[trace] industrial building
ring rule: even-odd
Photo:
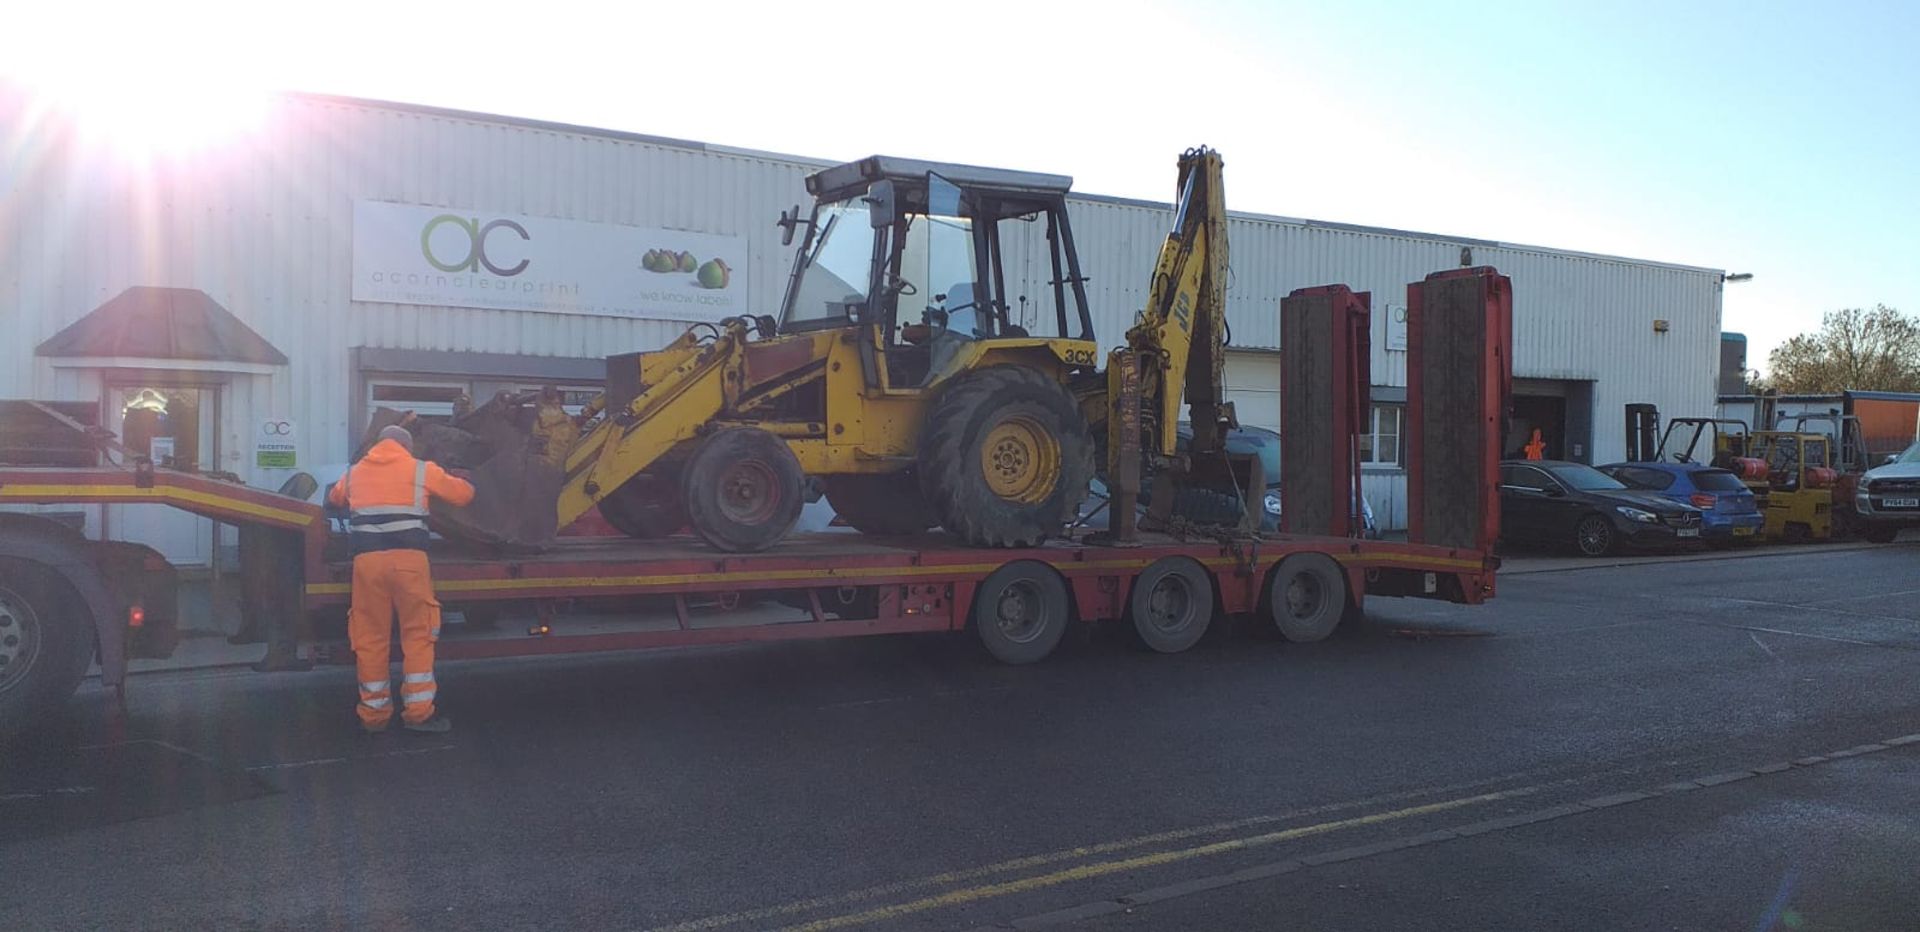
[[[0,126],[32,126],[29,140],[0,156],[0,300],[11,337],[0,350],[0,396],[98,404],[98,420],[139,448],[266,487],[346,459],[372,408],[386,405],[446,416],[460,399],[555,383],[583,401],[603,382],[605,354],[659,347],[695,321],[778,310],[793,254],[774,222],[782,210],[808,202],[802,179],[828,162],[701,143],[417,106],[302,95],[282,97],[247,134],[190,156],[129,164],[0,87]],[[1710,411],[1719,379],[1722,271],[1440,235],[1236,212],[1233,219],[1228,382],[1244,424],[1278,426],[1277,302],[1294,288],[1339,282],[1372,293],[1374,412],[1364,444],[1367,495],[1387,528],[1404,526],[1401,421],[1405,379],[1405,284],[1462,265],[1494,265],[1514,280],[1516,404],[1507,447],[1517,452],[1537,428],[1550,456],[1597,463],[1622,456],[1621,406],[1646,401],[1672,412]],[[1170,222],[1168,204],[1081,194],[1069,204],[1100,343],[1116,343],[1145,299],[1149,269]],[[204,520],[131,505],[103,507],[86,521],[154,544],[177,562],[208,562],[220,533]],[[1049,287],[1035,232],[1033,247],[1008,256],[1008,293],[1034,296],[1013,312],[1037,316]],[[698,266],[662,269],[649,252],[690,253]],[[1171,187],[1175,152],[1125,154],[1166,164]],[[1229,206],[1235,173],[1261,170],[1245,160],[1228,168]],[[1069,172],[1073,166],[1004,166]]]

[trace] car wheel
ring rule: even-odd
[[[1864,533],[1864,537],[1868,542],[1878,544],[1892,543],[1898,535],[1898,528],[1875,527],[1871,526]]]
[[[1586,516],[1579,521],[1575,529],[1575,546],[1582,556],[1593,557],[1604,556],[1612,552],[1615,546],[1616,536],[1611,523],[1603,516],[1595,514]]]

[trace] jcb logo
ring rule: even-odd
[[[495,276],[508,277],[518,275],[529,266],[530,260],[522,259],[510,268],[502,268],[488,257],[488,241],[491,234],[498,229],[504,228],[517,234],[522,241],[530,241],[530,236],[524,227],[515,221],[496,218],[482,226],[477,218],[464,218],[450,214],[442,214],[429,221],[422,229],[421,246],[423,254],[429,263],[443,272],[473,272],[482,267]],[[463,233],[463,237],[451,238],[457,241],[464,240],[468,251],[455,262],[445,262],[435,253],[434,232],[448,223]],[[443,253],[450,237],[442,236]]]

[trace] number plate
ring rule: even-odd
[[[1676,536],[1682,538],[1694,538],[1700,536],[1700,530],[1697,528],[1683,528],[1676,531]]]
[[[1745,526],[1738,526],[1733,528],[1732,532],[1734,536],[1752,536],[1755,530],[1753,527]]]
[[[1920,498],[1887,498],[1882,500],[1882,508],[1920,508]]]

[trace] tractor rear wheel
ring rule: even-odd
[[[1033,546],[1056,534],[1075,514],[1094,474],[1094,441],[1071,393],[1042,370],[999,364],[956,377],[934,402],[922,431],[917,465],[925,502],[943,527],[971,545],[999,547]]]
[[[630,537],[638,539],[658,539],[668,536],[687,526],[688,516],[679,482],[667,476],[641,474],[633,477],[599,502],[598,506],[603,517],[617,530]]]
[[[716,548],[737,553],[764,550],[785,536],[797,522],[803,502],[804,475],[795,456],[781,438],[758,428],[727,428],[714,433],[701,442],[683,469],[683,488],[690,522],[696,533]]]
[[[891,536],[918,534],[935,525],[938,520],[927,506],[916,478],[908,472],[872,475],[851,474],[826,477],[825,498],[838,515],[850,526],[865,534]]]

